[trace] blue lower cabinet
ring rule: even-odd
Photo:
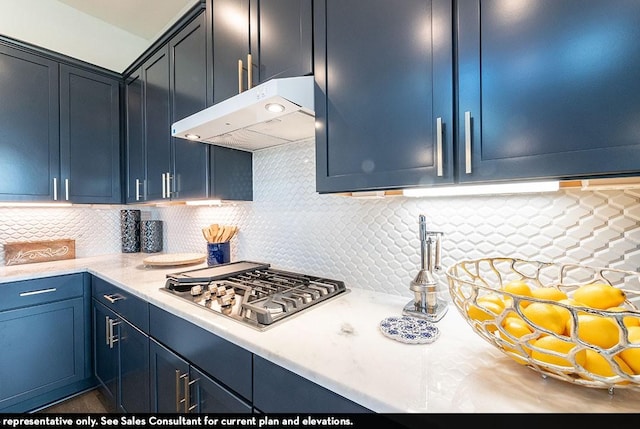
[[[151,387],[153,412],[162,413],[228,413],[239,414],[252,412],[251,405],[198,369],[172,351],[151,339]]]
[[[0,412],[25,412],[32,411],[93,386],[95,382],[91,374],[90,356],[89,305],[89,280],[83,273],[63,276],[0,284]]]
[[[101,391],[107,399],[113,411],[119,412],[142,413],[149,412],[150,408],[149,381],[149,337],[116,313],[94,300],[93,308],[94,322],[94,367],[95,375],[99,382]]]

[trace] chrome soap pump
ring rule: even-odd
[[[428,231],[426,225],[426,219],[424,215],[419,215],[419,229],[421,248],[421,268],[419,272],[410,284],[410,290],[413,291],[415,298],[406,305],[403,310],[404,315],[412,316],[426,319],[432,322],[439,321],[446,314],[448,307],[447,302],[438,297],[438,283],[432,272],[441,270],[441,242],[442,232]]]

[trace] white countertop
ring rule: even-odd
[[[347,285],[350,292],[306,311],[264,331],[259,331],[181,300],[160,290],[164,285],[166,274],[206,266],[202,264],[185,267],[151,268],[143,266],[142,261],[147,254],[111,254],[98,257],[4,267],[0,267],[0,283],[19,280],[87,271],[110,282],[302,376],[374,411],[384,413],[634,413],[640,411],[640,390],[618,388],[611,396],[606,390],[589,388],[550,378],[544,379],[537,372],[516,363],[475,334],[453,306],[436,325],[441,335],[434,343],[421,345],[405,344],[386,337],[379,330],[379,322],[388,316],[400,316],[408,298],[366,291],[354,285]]]

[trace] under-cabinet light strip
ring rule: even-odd
[[[470,185],[407,189],[403,190],[403,195],[409,197],[428,197],[451,196],[485,195],[500,194],[536,193],[551,192],[559,191],[559,181],[542,181],[540,182],[528,182],[499,184],[481,185]]]

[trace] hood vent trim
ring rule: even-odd
[[[273,79],[176,122],[172,126],[172,137],[185,138],[189,134],[198,136],[197,140],[190,137],[191,140],[253,152],[259,150],[292,142],[305,140],[315,136],[314,89],[314,76],[303,76],[290,78]],[[276,103],[284,106],[284,112],[271,112],[264,107],[271,103]]]

